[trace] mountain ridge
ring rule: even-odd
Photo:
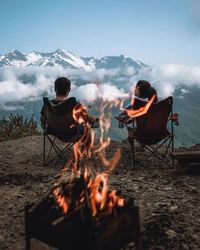
[[[0,55],[0,67],[4,67],[13,66],[17,67],[34,66],[61,66],[66,69],[81,69],[89,71],[96,69],[109,69],[129,67],[134,67],[137,71],[144,67],[149,66],[137,60],[133,60],[133,59],[129,57],[125,57],[124,55],[116,56],[105,56],[100,58],[90,57],[82,57],[75,54],[66,50],[58,49],[53,52],[49,52],[45,53],[44,52],[32,51],[27,54],[23,54],[18,50],[14,50],[4,55]]]

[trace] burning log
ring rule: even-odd
[[[95,250],[115,250],[120,249],[125,246],[130,242],[134,241],[137,246],[140,241],[140,225],[139,208],[134,205],[134,200],[130,198],[124,199],[124,205],[122,206],[115,201],[115,206],[111,209],[110,201],[117,198],[112,198],[113,192],[107,191],[106,199],[106,203],[102,208],[102,204],[96,204],[96,213],[94,213],[94,201],[92,204],[90,190],[85,185],[85,180],[84,176],[82,176],[73,180],[73,183],[70,188],[69,183],[63,183],[54,189],[54,191],[37,204],[27,206],[25,209],[26,245],[26,250],[30,250],[30,242],[31,238],[37,239],[49,245],[59,249],[76,250],[80,249]],[[58,198],[59,192],[55,193],[58,187],[66,201],[70,196],[71,199],[67,209],[64,204],[67,201],[58,202]],[[119,195],[119,200],[121,199]]]

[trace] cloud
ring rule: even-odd
[[[41,67],[37,67],[17,68],[7,67],[9,68],[1,68],[0,73],[0,104],[8,102],[16,102],[28,100],[32,99],[32,100],[37,98],[46,93],[48,95],[53,96],[53,83],[58,75],[63,75],[64,73],[63,69],[58,67],[53,68],[49,67],[45,68]]]
[[[90,84],[83,85],[79,87],[74,89],[70,95],[73,96],[74,96],[78,99],[82,100],[86,102],[94,102],[98,97],[98,89],[97,85],[93,83],[88,83]]]
[[[94,70],[90,72],[86,72],[82,70],[66,70],[61,67],[31,67],[17,68],[13,67],[3,68],[0,69],[0,103],[1,107],[5,107],[9,103],[13,108],[17,102],[26,102],[40,99],[42,95],[53,97],[54,93],[53,83],[58,76],[64,76],[69,77],[72,81],[72,90],[71,95],[76,96],[78,100],[91,103],[100,98],[108,101],[112,101],[119,98],[128,98],[130,92],[133,91],[135,85],[138,80],[143,79],[150,81],[157,90],[160,98],[165,97],[173,94],[178,86],[186,90],[180,91],[184,95],[188,91],[182,86],[190,87],[195,85],[200,86],[200,66],[193,67],[191,66],[168,64],[152,68],[144,68],[137,74],[130,68],[123,72],[119,69],[113,70]]]
[[[55,79],[59,76],[64,76],[69,77],[72,81],[72,91],[71,95],[75,95],[78,99],[87,101],[88,102],[94,102],[97,98],[110,99],[121,97],[124,95],[124,91],[119,89],[115,86],[108,82],[103,83],[102,84],[103,80],[112,78],[114,79],[118,77],[119,73],[119,69],[109,70],[102,69],[94,70],[89,72],[81,70],[66,70],[61,67],[23,67],[19,68],[15,67],[9,67],[5,68],[0,68],[0,104],[29,101],[32,101],[39,98],[43,95],[54,96],[54,89],[53,87]],[[95,83],[97,80],[101,82],[101,86],[97,87]]]
[[[195,85],[200,87],[200,66],[193,66],[195,67],[183,65],[167,64],[168,65],[163,65],[159,67],[149,68],[141,70],[139,74],[136,78],[138,78],[134,80],[143,79],[145,79],[150,81],[152,84],[158,91],[159,96],[161,97],[165,97],[173,94],[176,88],[183,85],[189,87],[195,86]]]

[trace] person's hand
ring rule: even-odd
[[[94,128],[98,128],[99,126],[99,118],[94,118],[94,120],[91,124],[91,127]]]
[[[120,128],[124,128],[124,123],[123,122],[119,120],[118,127]]]

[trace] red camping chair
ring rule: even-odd
[[[143,159],[138,165],[138,167],[146,162],[149,158],[153,156],[165,163],[171,167],[174,167],[174,160],[170,158],[170,151],[174,153],[174,129],[173,127],[174,123],[178,126],[178,113],[173,114],[173,97],[169,97],[154,104],[152,104],[146,114],[135,118],[130,125],[126,123],[124,125],[127,127],[129,136],[127,140],[130,146],[131,155],[132,167],[134,167],[135,159],[135,153],[138,152],[138,148],[136,146],[136,142],[139,142],[140,148],[147,149],[148,154],[143,154]],[[168,126],[168,122],[170,122],[170,126]]]

